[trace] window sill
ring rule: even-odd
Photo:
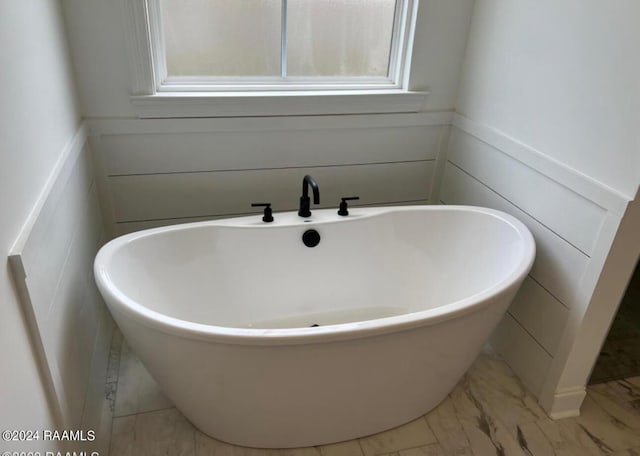
[[[354,90],[340,91],[243,92],[205,93],[199,92],[187,93],[183,92],[177,93],[164,92],[153,95],[132,96],[131,101],[139,118],[181,118],[224,117],[288,116],[342,114],[405,113],[422,111],[428,92],[395,90],[363,91]]]

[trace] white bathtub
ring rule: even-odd
[[[455,206],[352,208],[348,217],[339,217],[334,210],[317,210],[306,220],[294,213],[276,214],[274,223],[265,223],[257,216],[165,227],[130,234],[111,241],[100,250],[95,260],[95,277],[100,290],[125,337],[166,394],[195,426],[217,439],[244,446],[274,448],[309,446],[357,438],[397,426],[424,414],[442,401],[469,367],[508,306],[532,264],[536,250],[532,236],[523,224],[507,214],[483,208]],[[301,234],[312,227],[321,235],[320,244],[312,248],[303,245]]]

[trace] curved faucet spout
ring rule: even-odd
[[[310,208],[309,187],[311,187],[313,194],[313,200],[314,204],[319,204],[320,200],[319,193],[319,188],[317,183],[313,177],[309,175],[305,175],[303,179],[302,186],[302,195],[300,198],[300,207],[298,213],[299,216],[304,217],[309,217],[311,214]]]
[[[320,201],[319,198],[319,188],[317,183],[313,177],[309,175],[305,175],[303,179],[302,187],[303,195],[304,197],[308,197],[308,187],[311,186],[313,194],[313,203],[318,205]]]

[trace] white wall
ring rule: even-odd
[[[97,199],[88,200],[92,177],[89,152],[86,148],[86,128],[82,128],[59,1],[53,0],[31,0],[27,2],[0,1],[0,109],[0,148],[0,248],[5,259],[0,274],[0,344],[3,348],[0,387],[0,429],[33,430],[55,429],[59,415],[51,398],[45,360],[37,358],[43,353],[38,340],[45,340],[48,348],[55,348],[66,380],[69,403],[73,403],[76,419],[69,423],[76,429],[85,422],[90,425],[89,415],[99,415],[101,411],[86,408],[90,377],[100,384],[99,391],[91,390],[97,401],[103,396],[104,371],[101,379],[97,366],[106,364],[106,352],[102,346],[102,363],[93,355],[99,323],[85,327],[86,338],[79,337],[77,321],[87,321],[87,313],[70,304],[84,306],[95,286],[71,267],[79,263],[78,252],[82,251],[83,271],[88,275],[91,253],[82,249],[84,241],[95,240],[103,230],[99,223],[89,226],[84,215],[97,212]],[[34,333],[24,295],[20,295],[22,277],[10,273],[7,257],[19,236],[29,231],[47,199],[50,203],[50,222],[41,233],[41,243],[31,252],[34,263],[41,268],[42,276],[31,275],[27,278],[33,286],[41,290],[51,288],[52,312],[46,315],[49,321],[47,335]],[[76,160],[67,169],[75,169],[69,182],[83,182],[80,186],[55,181],[59,170],[64,168],[70,151],[83,149],[83,166],[75,166]],[[40,441],[19,444],[2,442],[2,450],[44,451],[56,449],[56,443]],[[84,365],[66,363],[81,351]],[[103,346],[108,343],[108,327],[102,326]],[[58,198],[53,201],[48,197],[55,187]],[[55,347],[50,347],[51,340],[61,342]],[[97,375],[88,375],[92,369]],[[83,211],[77,210],[81,202]]]
[[[80,121],[58,3],[52,0],[31,0],[27,2],[0,1],[0,100],[0,135],[2,139],[0,155],[0,240],[1,256],[6,257],[22,226],[26,220],[61,152],[74,135]],[[0,344],[3,348],[2,373],[0,392],[0,429],[44,429],[52,427],[53,422],[48,410],[44,388],[42,384],[19,301],[9,273],[9,265],[5,259],[0,272]],[[21,447],[33,451],[47,448],[40,442]],[[3,448],[13,449],[3,442]]]
[[[595,180],[633,199],[640,177],[640,59],[638,52],[640,4],[635,0],[617,0],[612,2],[569,0],[560,2],[549,0],[530,2],[522,1],[481,0],[476,2],[456,109],[463,115],[496,129]]]
[[[430,91],[423,108],[429,113],[406,114],[193,119],[136,119],[129,96],[132,86],[127,49],[125,0],[106,2],[99,0],[62,0],[84,114],[90,118],[93,143],[102,160],[102,192],[107,208],[104,215],[113,221],[114,234],[151,226],[251,212],[250,203],[264,197],[274,204],[274,211],[292,210],[297,203],[302,175],[309,172],[319,180],[323,207],[336,207],[340,196],[357,193],[362,199],[359,204],[426,203],[432,199],[437,185],[443,149],[448,133],[473,1],[424,0],[420,4],[410,80],[412,89]]]
[[[528,225],[537,241],[537,259],[529,277],[493,338],[494,345],[554,417],[578,414],[589,373],[633,265],[634,258],[610,258],[612,245],[627,253],[638,251],[618,230],[629,201],[635,197],[640,178],[640,56],[635,48],[640,38],[635,18],[640,17],[640,4],[632,0],[601,3],[596,0],[555,2],[476,0],[449,147],[441,197],[447,203],[486,205],[513,213]],[[611,280],[610,265],[615,263],[617,280]],[[628,271],[620,270],[619,264],[628,265]]]
[[[273,117],[226,119],[141,119],[92,120],[93,143],[102,156],[105,201],[109,202],[115,233],[123,233],[153,226],[246,214],[257,211],[249,205],[254,202],[270,202],[275,212],[294,210],[299,202],[302,178],[306,173],[315,176],[320,188],[320,207],[337,207],[341,196],[360,196],[359,204],[425,204],[432,200],[435,171],[442,156],[451,117],[450,113],[394,115]]]
[[[467,41],[467,37],[473,9],[474,0],[420,0],[417,22],[419,26],[416,30],[411,65],[410,90],[429,90],[430,93],[424,108],[427,111],[444,111],[453,110],[455,105],[461,66]]]
[[[477,0],[457,106],[460,115],[454,130],[452,151],[443,185],[443,201],[483,199],[483,203],[518,212],[538,231],[539,258],[547,265],[534,270],[517,307],[512,308],[501,333],[513,347],[520,337],[543,373],[551,366],[551,377],[532,379],[552,396],[577,386],[590,366],[567,366],[567,358],[575,356],[575,337],[588,310],[598,315],[598,303],[620,291],[620,282],[604,293],[598,280],[625,208],[618,202],[634,197],[640,178],[639,129],[640,89],[639,58],[634,49],[640,38],[633,22],[640,14],[640,5],[633,0],[604,3],[596,1],[541,2]],[[0,245],[6,257],[65,147],[76,133],[80,120],[57,1],[51,0],[0,3],[0,62],[2,152],[0,156]],[[231,171],[219,167],[231,155],[200,152],[222,133],[231,151],[238,143],[232,134],[248,126],[255,131],[280,131],[267,153],[289,143],[292,132],[324,131],[319,119],[269,120],[258,124],[240,120],[137,121],[129,100],[130,82],[121,3],[96,0],[62,0],[83,114],[91,119],[94,139],[104,162],[101,180],[111,205],[121,182],[134,174],[145,174],[151,183],[159,173],[193,172],[176,166],[185,151],[177,147],[163,151],[166,169],[155,164],[157,144],[182,135],[208,172]],[[439,193],[439,177],[434,171],[445,167],[440,145],[449,136],[446,115],[387,115],[380,126],[372,116],[352,117],[346,129],[328,118],[326,132],[336,136],[329,158],[311,154],[280,156],[285,162],[292,157],[299,166],[348,168],[358,163],[365,176],[367,167],[396,158],[393,168],[424,168],[424,173],[411,178],[412,185],[432,179],[414,193],[426,201]],[[0,341],[5,349],[0,397],[0,429],[46,429],[54,425],[17,293],[6,263],[0,274]],[[424,26],[417,31],[411,79],[413,89],[430,89],[425,111],[452,111],[473,1],[422,0],[420,12]],[[391,150],[359,147],[357,138],[382,128],[381,144],[403,135],[402,148]],[[576,208],[586,224],[574,228],[563,226],[564,208]],[[575,255],[576,262],[588,261],[583,278],[572,283],[571,264],[565,263]],[[260,141],[242,142],[249,149],[247,170],[260,160]],[[540,302],[557,318],[548,327],[540,323],[536,310]],[[506,186],[502,176],[519,169],[526,178],[514,187]],[[585,202],[581,206],[556,204],[558,194]],[[143,219],[121,219],[135,230]],[[595,335],[604,337],[602,324],[594,328]],[[49,449],[30,443],[24,450]],[[556,257],[557,248],[572,252]],[[557,267],[560,277],[547,273]],[[484,165],[495,172],[484,175]],[[162,212],[160,219],[174,216]],[[317,149],[321,139],[312,139]]]
[[[628,201],[635,195],[640,179],[639,135],[640,84],[638,55],[634,48],[640,40],[634,21],[640,14],[636,0],[541,2],[485,0],[422,0],[412,62],[411,89],[430,91],[423,113],[324,117],[317,116],[250,119],[136,119],[129,97],[132,84],[127,61],[124,1],[62,0],[84,114],[89,117],[93,141],[102,162],[101,187],[115,233],[162,224],[244,212],[253,195],[273,194],[280,207],[275,210],[291,209],[298,192],[293,175],[321,169],[332,186],[367,195],[385,175],[389,188],[400,189],[395,200],[376,193],[370,204],[437,201],[482,204],[512,212],[526,220],[538,240],[538,263],[494,339],[526,382],[555,414],[574,413],[582,398],[589,367],[586,362],[567,375],[567,360],[574,355],[574,341],[589,310],[602,304],[603,297],[594,293]],[[448,158],[441,147],[449,138],[449,117],[455,107],[459,114],[455,116]],[[607,321],[600,325],[592,337],[604,337]],[[459,85],[459,68],[468,42]],[[344,182],[357,182],[363,184],[350,189]]]
[[[128,64],[123,0],[106,1],[98,0],[62,0],[84,116],[91,118],[114,117],[135,117],[129,98],[131,83]],[[418,21],[424,25],[417,32],[412,67],[411,88],[417,90],[429,89],[431,93],[424,108],[429,111],[453,110],[460,68],[473,4],[473,0],[421,0]]]

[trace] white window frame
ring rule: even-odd
[[[132,72],[132,103],[137,114],[142,118],[175,117],[266,116],[328,114],[415,112],[420,111],[428,93],[408,90],[411,53],[419,0],[397,0],[388,77],[319,78],[290,78],[284,81],[278,77],[246,78],[240,83],[237,78],[199,77],[167,77],[160,5],[160,0],[125,0],[125,15],[127,19],[129,59]],[[282,52],[286,53],[284,39]]]

